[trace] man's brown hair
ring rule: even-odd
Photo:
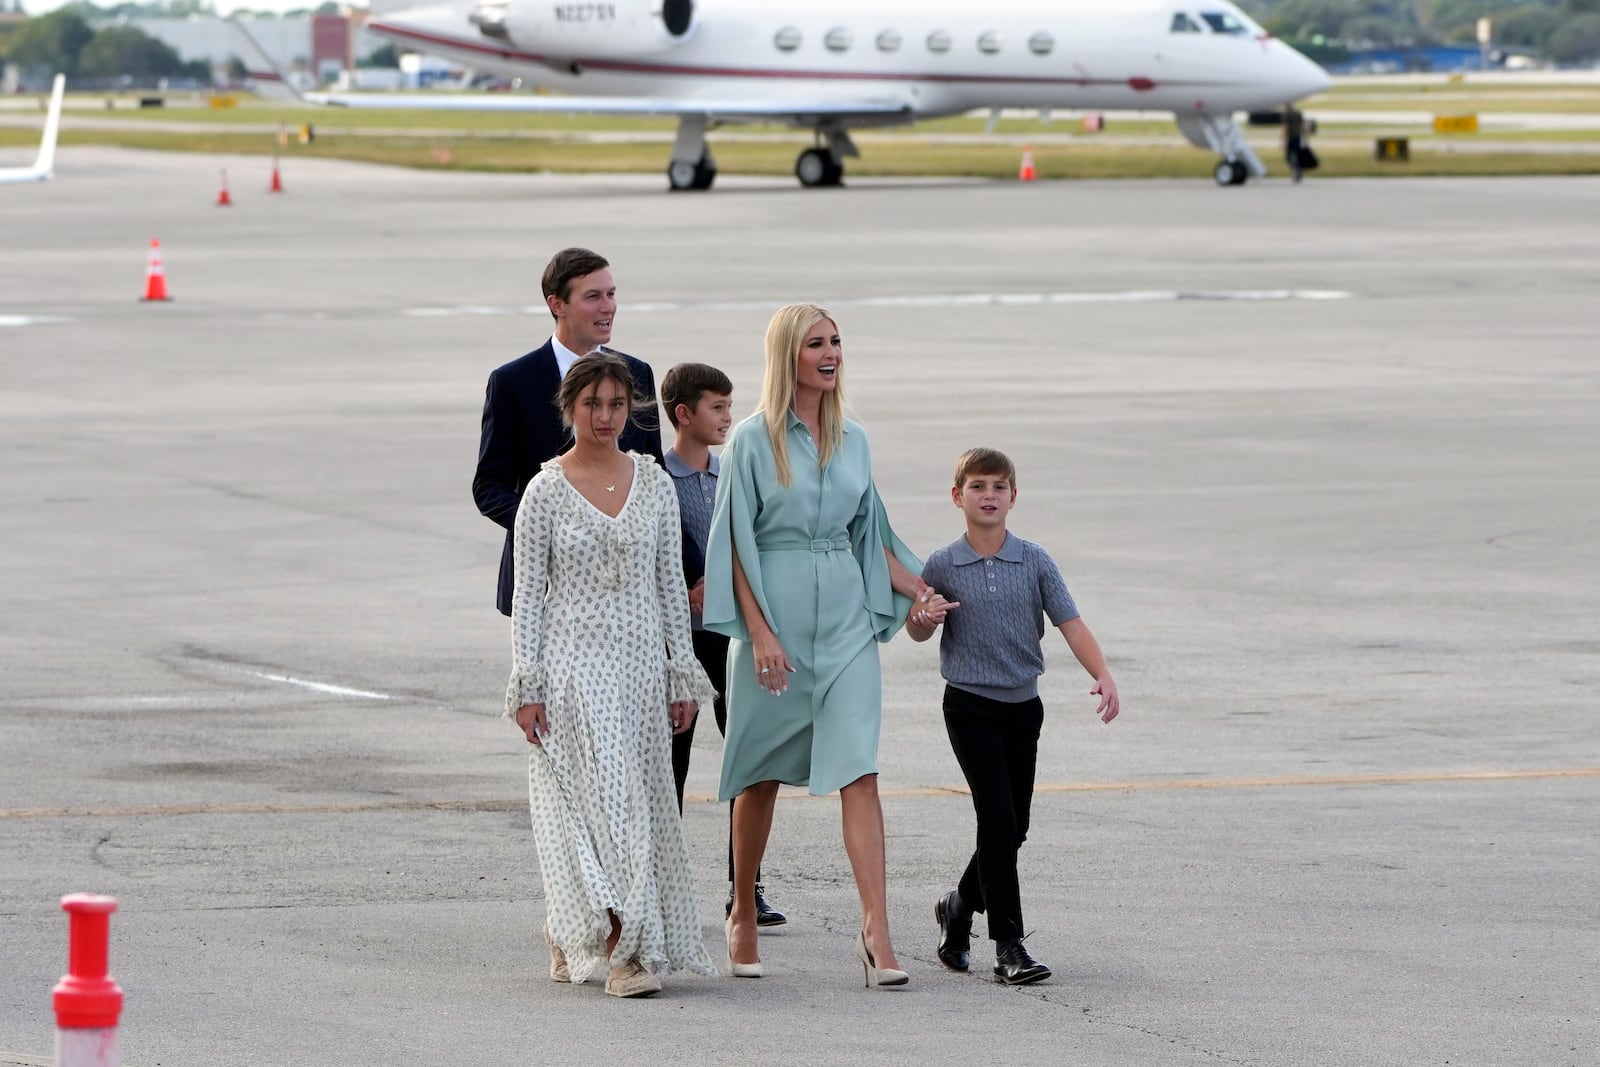
[[[733,388],[731,381],[723,371],[710,365],[698,363],[680,363],[669,369],[661,383],[661,399],[670,423],[676,430],[678,422],[675,410],[677,405],[684,403],[693,413],[704,394],[709,393],[721,396],[732,396]]]
[[[556,296],[564,303],[570,299],[572,281],[610,266],[609,261],[595,252],[584,248],[573,247],[562,250],[554,255],[545,268],[542,278],[542,291],[547,303],[549,297]]]
[[[1004,453],[990,448],[978,447],[966,451],[957,460],[954,472],[954,488],[962,489],[969,477],[980,475],[1004,478],[1012,488],[1016,489],[1016,472],[1014,464]]]

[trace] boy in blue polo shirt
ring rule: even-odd
[[[947,683],[942,706],[949,738],[970,790],[977,818],[977,846],[957,886],[934,904],[940,932],[937,954],[950,970],[968,971],[972,914],[986,911],[989,938],[996,942],[995,982],[1023,985],[1049,978],[1051,971],[1025,949],[1016,856],[1027,834],[1043,708],[1036,683],[1044,668],[1042,641],[1045,617],[1061,631],[1075,657],[1095,680],[1089,692],[1100,697],[1097,715],[1108,724],[1120,711],[1116,685],[1093,634],[1084,623],[1055,563],[1041,546],[1009,533],[1005,523],[1017,496],[1015,466],[1002,452],[976,447],[957,459],[952,499],[965,515],[966,535],[930,554],[921,577],[951,602],[913,611],[906,628],[914,640],[926,641],[941,622],[940,664]]]

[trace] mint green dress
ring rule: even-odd
[[[720,789],[721,799],[733,798],[751,784],[771,780],[808,787],[813,795],[826,795],[876,770],[881,718],[881,675],[877,644],[889,640],[904,622],[911,601],[892,592],[885,546],[913,573],[921,573],[921,563],[894,534],[872,480],[870,449],[864,427],[847,419],[841,446],[820,471],[816,446],[804,424],[790,412],[787,429],[792,485],[781,486],[762,412],[736,425],[724,452],[706,553],[704,628],[731,637],[728,655],[727,722]],[[732,562],[734,547],[752,590],[794,669],[785,692],[776,697],[758,685],[749,634],[733,593]]]

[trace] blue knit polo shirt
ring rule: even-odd
[[[1042,547],[1008,532],[1000,549],[992,558],[978,555],[963,536],[930,554],[922,574],[923,580],[948,599],[961,604],[946,615],[940,645],[941,673],[948,683],[960,689],[999,701],[1020,702],[1036,697],[1044,663],[1042,644],[1046,616],[1054,627],[1081,615],[1054,561]]]

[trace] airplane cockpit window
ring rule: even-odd
[[[1214,33],[1234,35],[1244,35],[1249,31],[1244,23],[1232,14],[1224,12],[1202,12],[1201,17]]]
[[[1041,56],[1047,55],[1053,50],[1055,43],[1054,36],[1044,30],[1035,33],[1029,38],[1028,45],[1031,52]]]
[[[798,49],[802,41],[802,33],[798,28],[790,26],[781,29],[775,34],[774,44],[777,49],[784,52],[792,52]]]
[[[1175,12],[1172,17],[1169,32],[1176,33],[1202,33],[1200,25],[1185,12]]]
[[[902,37],[900,33],[892,29],[887,29],[877,34],[876,43],[879,50],[888,53],[898,51],[902,43]]]

